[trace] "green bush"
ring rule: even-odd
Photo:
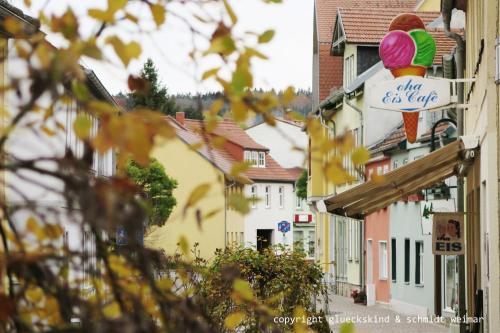
[[[244,318],[237,328],[239,332],[282,331],[292,329],[291,325],[287,325],[273,322],[275,317],[294,317],[299,309],[308,316],[322,316],[315,309],[315,296],[326,296],[326,290],[322,282],[323,273],[318,265],[305,260],[305,253],[293,251],[281,247],[260,251],[249,248],[229,248],[217,252],[214,261],[206,267],[205,275],[200,284],[200,296],[204,299],[205,312],[212,318],[211,322],[217,323],[215,329],[221,332],[230,332],[222,320],[235,313],[241,314]],[[247,281],[254,299],[241,303],[233,290],[239,290],[234,281]],[[328,324],[324,325],[314,325],[313,329],[318,332],[329,332]]]

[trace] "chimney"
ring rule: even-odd
[[[291,114],[292,110],[290,109],[286,109],[283,113],[283,119],[288,120],[286,121],[290,121],[293,120],[291,116]]]
[[[185,121],[185,112],[176,112],[176,116],[175,114],[176,121],[183,125],[184,125]]]

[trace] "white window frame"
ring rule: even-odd
[[[258,165],[258,152],[256,151],[252,151],[252,163],[255,167],[256,166]]]
[[[258,166],[261,167],[265,167],[266,165],[266,159],[265,152],[258,152]]]
[[[420,271],[419,281],[420,280],[418,284],[415,285],[422,286],[424,285],[424,242],[422,241],[416,241],[416,244],[418,244],[416,247],[416,252],[418,248],[418,250]]]
[[[387,280],[388,278],[388,263],[387,246],[387,242],[385,241],[379,241],[379,280]]]
[[[253,185],[252,187],[251,185],[251,206],[252,208],[256,208],[257,206],[257,194],[258,188],[257,190],[257,185]]]
[[[270,208],[271,206],[271,186],[267,185],[265,187],[265,202],[266,208]]]
[[[396,160],[394,160],[393,163],[393,170],[397,169],[399,165],[399,162]]]
[[[296,192],[295,194],[295,205],[296,209],[297,209],[301,210],[302,208],[302,198],[300,198],[297,194]]]
[[[251,162],[251,151],[245,150],[244,153],[244,161],[247,162]]]
[[[279,194],[279,208],[284,208],[285,202],[285,193],[284,186],[279,186],[278,192]]]

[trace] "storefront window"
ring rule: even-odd
[[[303,231],[299,230],[295,230],[293,234],[294,249],[297,250],[304,250],[304,236]]]
[[[309,235],[308,252],[308,256],[310,257],[314,257],[315,255],[315,231],[313,230],[314,231],[309,231]]]

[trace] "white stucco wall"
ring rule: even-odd
[[[293,190],[293,185],[290,183],[269,183],[259,182],[252,185],[246,185],[244,190],[247,197],[251,197],[251,186],[257,186],[257,198],[260,200],[256,202],[255,208],[250,208],[249,214],[245,216],[245,227],[244,240],[246,246],[256,246],[257,236],[257,229],[273,229],[272,244],[281,244],[291,246],[293,243],[293,215],[295,206],[294,202],[295,198]],[[284,236],[278,229],[278,223],[282,221],[288,221],[291,225],[291,230]],[[271,204],[269,208],[266,207],[264,195],[266,186],[271,186]],[[283,208],[279,208],[279,188],[281,185],[284,189],[284,203]]]
[[[246,130],[247,134],[258,143],[270,149],[270,154],[281,166],[286,168],[301,167],[305,167],[305,163],[307,155],[306,152],[308,141],[308,137],[306,133],[302,131],[301,127],[283,122],[278,120],[276,123],[276,128],[264,123],[254,126]]]

